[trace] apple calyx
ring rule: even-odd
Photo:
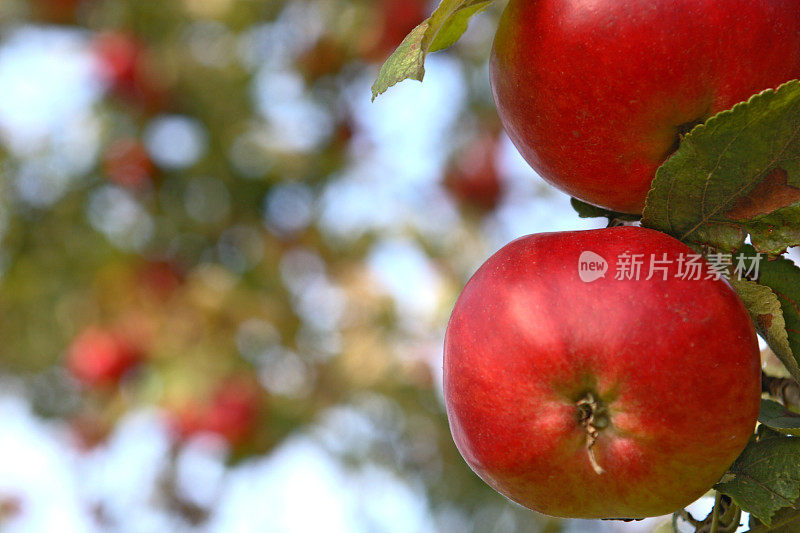
[[[601,467],[597,461],[593,448],[596,443],[601,431],[610,425],[610,420],[607,407],[597,398],[593,392],[587,392],[581,399],[576,402],[578,418],[579,423],[582,425],[586,433],[586,448],[590,463],[595,472],[600,475],[606,471]]]

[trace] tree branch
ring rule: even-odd
[[[774,397],[783,403],[788,407],[793,407],[800,410],[800,386],[793,378],[784,378],[769,376],[762,372],[762,391]]]

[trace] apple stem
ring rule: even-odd
[[[602,475],[605,471],[599,464],[595,455],[593,448],[599,437],[599,430],[608,426],[608,421],[606,412],[592,392],[588,392],[585,397],[577,402],[579,420],[586,432],[587,437],[586,446],[589,461],[593,469],[598,475]]]
[[[587,442],[587,450],[591,466],[598,475],[602,475],[605,471],[599,464],[596,459],[594,452],[592,448],[594,444],[593,440],[592,441]]]

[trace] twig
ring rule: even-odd
[[[680,518],[695,528],[695,533],[732,533],[736,531],[740,525],[741,515],[741,509],[731,501],[730,497],[718,492],[716,495],[713,509],[704,520],[697,520],[689,512],[684,509],[673,514],[673,530],[678,531],[677,522]]]
[[[762,372],[762,391],[774,397],[783,403],[788,407],[800,408],[800,386],[793,378],[784,378],[769,376]]]
[[[717,491],[715,495],[715,499],[714,506],[712,512],[712,517],[710,529],[710,533],[718,533],[719,525],[719,518],[721,502],[722,497],[721,493]]]

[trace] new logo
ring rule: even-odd
[[[608,262],[601,256],[591,251],[585,251],[580,254],[578,265],[578,269],[580,278],[582,281],[587,283],[595,281],[600,278],[605,277],[605,275],[608,270]]]

